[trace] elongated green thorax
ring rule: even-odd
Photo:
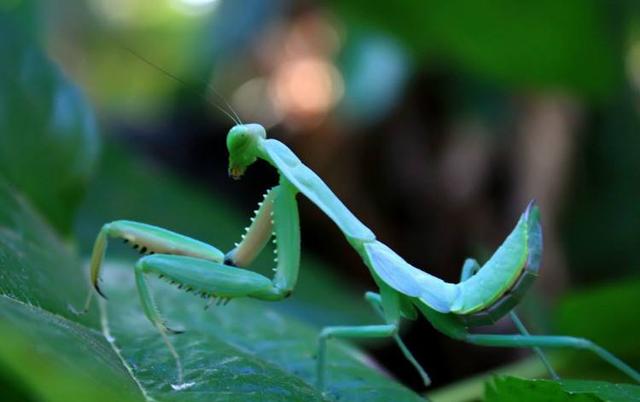
[[[287,146],[276,140],[268,139],[259,142],[259,156],[276,168],[280,174],[286,178],[296,190],[303,194],[327,215],[340,228],[352,245],[375,240],[375,236],[372,231],[361,222],[344,204],[320,178],[317,174],[301,162],[298,158]]]

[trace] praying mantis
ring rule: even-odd
[[[257,159],[262,159],[277,170],[280,183],[267,191],[241,241],[225,254],[214,246],[165,229],[138,222],[120,220],[105,224],[97,236],[90,261],[90,281],[95,291],[90,289],[83,311],[88,311],[94,292],[104,297],[98,281],[109,238],[120,238],[145,255],[134,264],[135,281],[144,313],[160,334],[176,362],[179,383],[183,382],[182,363],[167,335],[178,332],[167,326],[156,307],[145,277],[153,275],[169,281],[181,289],[195,292],[208,299],[223,304],[234,298],[247,297],[267,301],[278,301],[290,296],[296,284],[300,263],[300,229],[296,196],[301,192],[335,223],[369,270],[378,288],[378,292],[367,292],[364,297],[383,321],[378,325],[324,327],[318,337],[316,363],[316,382],[319,389],[324,390],[328,379],[326,356],[327,341],[332,338],[394,338],[403,354],[417,370],[426,385],[430,383],[430,378],[397,334],[402,319],[416,320],[420,312],[437,330],[450,337],[471,344],[498,347],[531,348],[539,355],[553,378],[558,377],[540,348],[571,348],[591,351],[639,383],[640,373],[606,350],[586,339],[567,336],[546,336],[530,335],[513,310],[537,277],[541,261],[543,243],[539,207],[532,201],[518,220],[513,230],[486,263],[482,266],[472,259],[465,260],[459,283],[448,283],[411,265],[382,242],[349,210],[322,180],[283,143],[267,137],[265,129],[260,124],[243,124],[239,122],[228,131],[226,142],[229,153],[228,174],[238,180]],[[247,269],[272,237],[277,246],[275,274],[271,279]],[[470,332],[472,328],[493,323],[508,313],[520,333],[511,335],[477,334]]]

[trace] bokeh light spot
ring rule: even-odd
[[[308,116],[320,116],[326,114],[343,95],[343,84],[341,75],[331,63],[319,57],[310,56],[293,59],[283,63],[276,72],[273,78],[271,87],[274,104],[285,114]]]

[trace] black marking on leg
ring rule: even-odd
[[[94,287],[98,294],[106,300],[108,300],[108,299],[104,293],[101,290],[98,285],[98,283],[96,283],[95,282]]]
[[[209,300],[205,306],[204,305],[204,310],[208,310],[211,305],[215,302],[215,296],[211,296],[209,299]]]
[[[169,333],[174,335],[178,335],[183,333],[186,331],[182,330],[176,330],[171,328],[166,325],[164,325],[165,330]]]
[[[140,251],[140,253],[144,254],[145,252],[146,254],[147,248],[148,247],[142,247]]]
[[[129,240],[125,238],[124,240],[123,238],[123,243],[127,244],[129,241]]]
[[[224,265],[233,266],[231,267],[236,267],[236,265],[230,257],[225,257],[224,261],[223,262]]]

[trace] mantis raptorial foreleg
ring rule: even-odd
[[[482,266],[474,259],[469,258],[465,260],[461,273],[460,281],[463,282],[478,272]],[[533,349],[540,359],[552,378],[556,380],[560,378],[551,365],[548,359],[542,350],[538,347],[534,347]],[[522,335],[529,336],[530,334],[522,322],[517,315],[514,310],[510,310],[509,316],[518,330]]]
[[[248,297],[272,301],[280,300],[290,295],[297,281],[300,253],[299,221],[295,197],[297,192],[287,183],[286,179],[282,179],[280,184],[267,192],[242,240],[226,255],[214,247],[196,240],[158,227],[131,221],[117,221],[104,225],[95,242],[90,264],[91,282],[97,293],[104,295],[97,284],[109,237],[121,238],[147,256],[140,259],[135,266],[136,283],[144,313],[149,320],[158,330],[176,362],[180,382],[182,382],[182,366],[178,355],[168,338],[167,334],[180,332],[167,327],[156,306],[145,279],[145,275],[152,274],[164,279],[189,292],[199,293],[203,297],[226,304],[231,298]],[[277,241],[275,276],[271,279],[260,274],[237,267],[250,265],[273,235]],[[89,292],[83,312],[89,308],[93,292]]]
[[[107,247],[109,238],[119,238],[130,244],[142,254],[150,254],[161,253],[187,255],[212,261],[223,261],[225,255],[215,247],[194,239],[162,228],[134,221],[119,220],[103,225],[95,241],[90,262],[90,282],[97,293],[106,298],[105,294],[101,290],[98,283],[102,264]],[[79,314],[83,314],[87,312],[90,306],[94,293],[89,289],[82,311],[71,310]]]

